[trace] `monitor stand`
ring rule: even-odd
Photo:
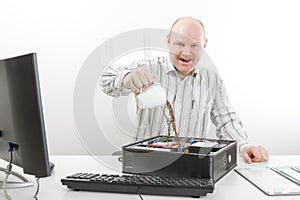
[[[12,175],[18,178],[22,181],[24,182],[8,181],[6,183],[6,188],[9,189],[20,188],[29,187],[33,186],[33,183],[31,182],[26,178],[20,174],[16,172],[12,171],[11,170],[10,175]],[[0,189],[3,189],[3,181],[0,181]],[[0,173],[1,171],[5,173],[5,168],[0,167]]]

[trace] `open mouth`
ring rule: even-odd
[[[189,59],[179,58],[180,61],[186,64],[187,64],[192,60],[190,59]]]

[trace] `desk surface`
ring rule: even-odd
[[[86,200],[101,199],[119,199],[126,200],[139,199],[138,194],[99,193],[101,192],[86,192],[82,191],[78,192],[70,190],[60,184],[60,179],[68,175],[79,172],[115,173],[121,173],[121,164],[118,160],[118,156],[101,156],[97,157],[85,156],[50,156],[51,161],[55,163],[55,173],[50,177],[40,179],[41,184],[38,199],[43,200],[77,200],[82,199]],[[260,199],[258,200],[267,199],[273,199],[275,198],[267,196],[235,172],[231,171],[219,181],[215,184],[215,189],[213,193],[201,198],[202,199],[226,200],[239,199]],[[264,166],[269,165],[273,166],[300,165],[300,155],[298,156],[271,156],[269,162],[250,164],[253,166]],[[9,194],[16,200],[32,199],[35,189],[35,187],[28,188],[8,190]],[[171,199],[194,199],[187,197],[161,196],[151,195],[143,195],[144,200]],[[277,199],[300,199],[300,196],[286,196],[284,197],[275,197]],[[249,165],[243,162],[240,157],[238,160],[238,167],[249,166]],[[4,199],[3,193],[0,189],[0,199]],[[18,167],[14,167],[14,171],[19,171]],[[1,166],[4,162],[0,162]]]

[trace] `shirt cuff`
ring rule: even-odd
[[[131,91],[131,89],[125,88],[123,84],[123,80],[126,75],[132,71],[130,70],[125,70],[119,73],[118,74],[114,82],[114,87],[122,90],[122,93],[128,93],[128,95]]]
[[[238,154],[241,154],[243,149],[246,147],[251,146],[251,144],[247,141],[249,140],[241,140],[237,142]]]

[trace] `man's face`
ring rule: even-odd
[[[204,37],[204,31],[202,27],[199,23],[195,21],[190,21],[184,20],[176,23],[173,28],[171,33],[168,36],[168,43],[170,59],[172,63],[176,69],[179,73],[180,77],[182,78],[190,74],[198,63],[200,59],[202,52],[206,45],[206,40]]]

